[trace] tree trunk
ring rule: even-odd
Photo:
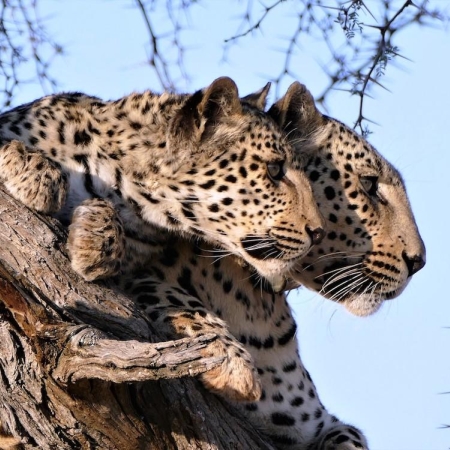
[[[157,332],[141,314],[131,300],[106,283],[86,283],[72,271],[65,250],[66,232],[55,220],[42,217],[25,208],[0,189],[0,419],[2,427],[20,441],[24,449],[153,449],[157,450],[186,449],[272,449],[238,414],[230,405],[205,390],[192,377],[211,368],[222,361],[214,358],[201,359],[199,350],[213,342],[217,336],[211,334],[195,339],[182,339],[170,342],[158,342]],[[6,449],[8,440],[4,439],[0,446]]]

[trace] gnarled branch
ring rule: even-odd
[[[157,332],[129,299],[110,285],[83,282],[71,269],[65,253],[65,230],[56,222],[33,213],[9,197],[0,189],[0,364],[0,424],[20,441],[25,449],[54,449],[93,448],[113,450],[158,449],[242,450],[274,449],[251,429],[232,407],[202,388],[191,376],[214,367],[221,360],[200,358],[199,350],[213,342],[216,335],[210,334],[198,339],[182,339],[171,342],[158,342]]]

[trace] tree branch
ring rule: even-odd
[[[63,330],[41,330],[48,338],[49,333],[58,335],[58,341],[67,341],[63,351],[59,356],[57,364],[52,373],[53,378],[66,384],[75,382],[81,379],[99,379],[116,383],[179,378],[186,376],[192,377],[212,369],[222,362],[223,358],[202,358],[200,351],[217,338],[216,334],[208,334],[195,339],[188,338],[158,343],[143,343],[131,340],[122,342],[106,338],[104,334],[90,327],[67,327]]]
[[[375,85],[386,89],[380,80],[390,62],[397,57],[404,57],[394,44],[393,37],[413,24],[427,25],[426,18],[433,20],[443,20],[445,16],[437,6],[433,10],[426,0],[422,0],[415,5],[411,0],[406,0],[399,7],[397,2],[390,1],[381,2],[376,13],[370,10],[363,0],[330,0],[325,2],[320,0],[303,0],[295,2],[291,0],[279,0],[267,7],[265,0],[247,0],[245,12],[241,13],[242,19],[237,31],[225,41],[225,53],[231,43],[236,43],[256,30],[274,29],[269,20],[275,9],[282,15],[284,7],[286,15],[296,21],[295,27],[284,40],[284,44],[280,51],[284,54],[284,63],[278,73],[270,79],[276,87],[278,96],[281,83],[287,78],[299,79],[298,67],[302,67],[301,54],[297,55],[293,52],[298,48],[306,49],[301,53],[308,53],[308,49],[314,44],[315,57],[328,79],[327,85],[316,100],[324,105],[332,90],[346,91],[360,98],[354,128],[358,128],[364,136],[368,131],[364,123],[370,120],[364,116],[364,99],[369,96],[371,88]],[[364,23],[361,17],[363,13],[382,25],[372,26]],[[322,56],[319,61],[318,54]]]
[[[222,360],[200,358],[199,350],[214,342],[215,335],[210,334],[198,339],[185,339],[159,343],[157,333],[131,300],[110,285],[84,282],[71,269],[65,253],[65,231],[56,221],[36,215],[8,196],[0,187],[0,319],[0,424],[19,441],[25,449],[62,450],[77,448],[95,448],[109,450],[133,450],[143,448],[155,450],[229,450],[274,450],[245,421],[234,408],[202,388],[191,376],[218,365]],[[0,444],[15,443],[9,438]]]

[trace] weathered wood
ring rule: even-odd
[[[261,439],[229,405],[203,389],[192,376],[214,367],[221,360],[200,358],[199,350],[214,341],[216,335],[207,335],[200,339],[182,339],[171,342],[158,342],[157,334],[130,299],[103,283],[86,283],[71,270],[65,251],[65,230],[56,222],[33,213],[16,202],[0,189],[0,419],[2,426],[19,439],[25,449],[142,449],[169,450],[268,449],[273,448]],[[0,441],[0,447],[9,443]]]
[[[195,339],[186,338],[181,340],[150,344],[131,340],[122,342],[114,339],[107,339],[104,334],[90,327],[76,327],[67,327],[58,340],[70,337],[68,343],[56,363],[52,375],[55,379],[64,383],[73,382],[83,379],[99,379],[116,383],[177,378],[197,375],[215,367],[223,359],[213,358],[201,359],[200,350],[216,339],[217,335],[211,334]],[[61,334],[59,330],[46,330],[45,333],[56,333]]]

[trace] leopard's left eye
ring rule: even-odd
[[[359,179],[363,188],[367,193],[368,195],[373,196],[377,196],[378,192],[378,182],[379,178],[376,176],[364,176]]]
[[[286,171],[285,165],[285,161],[279,161],[275,162],[269,163],[267,165],[267,172],[270,179],[275,183],[277,183],[282,180],[285,175]]]

